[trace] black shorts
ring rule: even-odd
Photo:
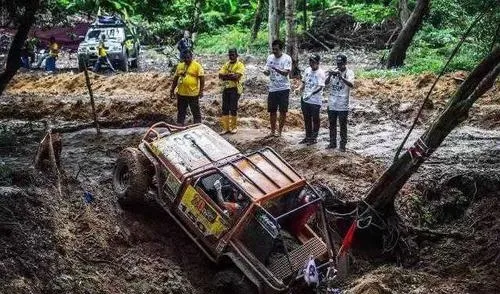
[[[273,113],[277,112],[279,108],[279,112],[288,112],[289,99],[289,95],[290,91],[289,89],[280,91],[273,92],[269,92],[268,99],[268,112]]]

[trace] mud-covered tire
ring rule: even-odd
[[[139,65],[139,52],[137,52],[134,60],[131,61],[131,63],[130,67],[136,69],[138,69]]]
[[[124,53],[121,60],[120,61],[120,68],[123,72],[127,72],[129,71],[129,67],[128,54],[126,53]]]
[[[235,293],[242,294],[256,294],[257,291],[254,285],[245,276],[242,272],[235,268],[230,268],[217,272],[214,277],[212,281],[212,289],[214,294],[231,294]]]
[[[145,195],[148,191],[152,178],[152,171],[151,164],[143,153],[139,150],[135,148],[125,148],[120,154],[115,165],[113,173],[113,184],[114,190],[118,197],[118,201],[123,204],[127,204],[144,201]]]

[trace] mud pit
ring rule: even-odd
[[[115,75],[92,75],[99,119],[104,128],[101,136],[96,136],[91,121],[90,108],[82,74],[67,72],[51,76],[35,73],[19,74],[11,83],[0,104],[2,124],[0,151],[0,245],[0,285],[5,293],[209,293],[209,284],[216,270],[179,228],[153,203],[125,211],[116,202],[111,183],[111,173],[115,159],[122,148],[137,144],[148,125],[159,120],[174,122],[176,103],[167,97],[170,81],[169,73],[154,69],[149,71]],[[461,234],[415,235],[408,239],[412,254],[397,261],[380,261],[355,252],[351,278],[342,288],[357,293],[494,293],[500,283],[497,269],[500,252],[499,200],[500,182],[500,97],[497,86],[478,101],[467,122],[452,133],[438,150],[402,190],[396,207],[407,223],[428,229]],[[328,132],[324,110],[319,144],[309,147],[298,144],[303,135],[298,95],[292,95],[289,125],[281,139],[267,138],[266,77],[259,73],[262,64],[254,59],[249,59],[245,94],[240,104],[240,132],[226,138],[244,152],[271,145],[310,181],[325,183],[335,188],[343,199],[355,200],[362,196],[388,165],[420,102],[433,81],[433,76],[405,77],[394,79],[360,79],[353,94],[348,153],[326,151]],[[62,174],[60,180],[31,169],[36,148],[47,126],[63,131]],[[439,84],[410,142],[422,133],[423,128],[441,110],[465,73],[455,73],[446,76]],[[216,75],[217,58],[203,57],[211,60],[205,64],[208,75],[206,95],[201,102],[205,123],[216,128],[220,105]],[[87,204],[84,200],[85,191],[94,195],[94,201]]]

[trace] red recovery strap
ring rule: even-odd
[[[355,219],[349,228],[343,240],[341,248],[340,247],[338,255],[343,255],[341,254],[347,253],[350,248],[351,247],[355,231],[356,231],[357,227],[357,220]]]

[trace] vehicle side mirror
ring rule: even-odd
[[[83,41],[85,38],[85,36],[81,35],[79,35],[78,38],[78,40]]]

